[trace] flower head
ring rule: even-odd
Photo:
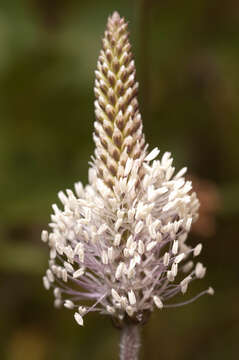
[[[159,154],[158,147],[148,153],[142,129],[142,122],[137,99],[138,84],[135,79],[135,68],[128,37],[127,24],[116,12],[109,18],[103,41],[103,45],[97,65],[95,85],[95,108],[96,120],[94,128],[95,153],[89,171],[89,184],[85,188],[80,182],[75,184],[75,191],[67,190],[58,194],[62,206],[60,210],[54,203],[49,232],[42,231],[42,240],[49,243],[50,251],[49,267],[43,280],[46,289],[54,288],[55,306],[63,305],[67,308],[75,310],[75,319],[79,325],[83,325],[83,316],[90,311],[98,311],[112,316],[121,323],[125,318],[142,323],[153,309],[182,304],[167,305],[167,301],[178,293],[186,293],[189,285],[195,278],[202,279],[207,269],[199,262],[195,264],[189,259],[190,255],[194,258],[200,254],[202,247],[199,243],[194,249],[185,244],[192,223],[197,219],[199,202],[195,193],[191,191],[191,182],[185,180],[186,167],[174,174],[173,160],[170,153],[166,152],[160,159],[156,159]],[[212,294],[213,290],[210,288],[196,296],[206,293]]]

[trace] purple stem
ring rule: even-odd
[[[125,325],[123,329],[121,331],[120,352],[120,360],[138,360],[139,351],[140,347],[140,338],[139,327],[136,325],[131,324],[133,325]]]

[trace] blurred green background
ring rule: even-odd
[[[143,330],[143,344],[142,359],[158,360],[205,360],[236,359],[238,355],[239,323],[238,221],[239,207],[239,2],[235,0],[106,1],[48,0],[0,0],[0,227],[0,359],[4,360],[93,359],[117,359],[119,332],[112,327],[109,319],[96,314],[89,315],[84,328],[79,328],[73,318],[73,313],[66,309],[58,310],[53,309],[53,296],[43,289],[41,278],[47,265],[48,249],[40,242],[40,233],[48,222],[52,203],[56,202],[58,190],[72,187],[75,181],[87,182],[88,162],[93,151],[92,131],[94,118],[93,103],[94,71],[108,14],[117,10],[130,21],[131,38],[136,60],[137,72],[140,83],[140,100],[146,138],[152,148],[159,145],[161,151],[172,150],[177,168],[188,165],[202,200],[201,219],[190,237],[191,244],[203,241],[204,249],[201,259],[208,268],[207,278],[191,286],[191,295],[211,285],[216,289],[215,297],[205,296],[195,303],[183,308],[167,310],[155,313]]]

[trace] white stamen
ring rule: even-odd
[[[104,233],[108,228],[107,224],[102,224],[99,228],[97,232],[98,235],[100,235]]]
[[[130,248],[132,243],[133,243],[133,237],[134,236],[130,235],[127,240],[126,245],[127,248]]]
[[[185,226],[185,229],[188,233],[190,230],[192,222],[192,218],[189,218],[189,220],[188,218]]]
[[[101,257],[102,261],[103,264],[106,265],[108,264],[108,256],[106,252],[106,251],[103,250]]]
[[[202,265],[203,264],[199,262],[199,263],[196,264],[195,270],[195,274],[197,278],[202,279],[205,275],[206,272],[206,268]]]
[[[126,247],[123,251],[124,257],[127,258],[130,256],[129,249],[127,248]]]
[[[117,268],[115,274],[115,278],[118,280],[121,276],[123,271],[124,265],[123,261],[122,263],[121,261]]]
[[[187,291],[188,287],[188,283],[184,283],[186,284],[181,284],[181,290],[182,294],[185,294]]]
[[[164,255],[163,262],[164,266],[168,266],[170,258],[169,254],[167,251]]]
[[[210,295],[214,295],[215,292],[213,288],[211,287],[209,287],[207,291],[208,294]]]
[[[59,288],[55,288],[53,292],[56,299],[57,298],[61,298],[61,292]]]
[[[128,296],[130,305],[135,305],[136,303],[136,298],[134,293],[132,289],[131,291],[128,292]]]
[[[167,271],[167,279],[171,282],[175,281],[174,280],[174,276],[172,272],[173,271]]]
[[[83,326],[83,319],[81,315],[77,312],[75,312],[74,317],[77,323],[81,326]]]
[[[73,310],[75,306],[74,303],[70,300],[65,300],[64,304],[64,308],[65,307],[72,310],[72,308]]]
[[[77,270],[73,273],[73,278],[76,278],[74,279],[81,277],[84,273],[85,272],[84,268],[81,268]]]
[[[124,221],[120,218],[119,220],[118,218],[115,224],[115,231],[118,231],[123,222]]]
[[[175,203],[176,202],[173,201],[169,202],[164,206],[162,210],[164,211],[162,212],[167,212],[168,211],[172,208],[174,207]]]
[[[120,301],[122,308],[126,309],[126,308],[128,305],[128,301],[126,297],[124,296],[122,296]]]
[[[202,245],[200,242],[194,249],[194,250],[193,254],[195,258],[197,256],[201,253],[202,249]]]
[[[167,167],[165,166],[169,165],[169,161],[171,154],[170,152],[165,152],[162,157],[161,161],[161,165],[164,167]]]
[[[160,309],[164,308],[163,307],[163,304],[161,300],[158,296],[154,295],[156,296],[153,296],[153,300],[156,306]]]
[[[121,300],[121,298],[118,293],[115,289],[112,289],[111,292],[112,296],[115,301],[120,302]]]
[[[56,249],[55,248],[51,248],[50,253],[50,259],[52,259],[52,260],[56,258]]]
[[[78,309],[78,311],[81,316],[85,315],[85,314],[87,311],[87,309],[83,306],[79,306]]]
[[[133,315],[135,311],[133,307],[129,305],[126,307],[126,311],[129,316],[132,316]]]
[[[137,241],[136,243],[135,241],[131,243],[129,250],[129,255],[132,256],[133,256],[137,247]]]
[[[172,252],[175,256],[177,254],[178,250],[178,242],[176,239],[173,243],[172,250]]]
[[[114,314],[115,312],[115,308],[111,306],[107,305],[106,308],[106,309],[110,314]]]
[[[157,157],[159,155],[160,151],[157,147],[155,148],[146,156],[144,160],[147,162],[151,161]]]
[[[108,248],[108,258],[111,263],[114,259],[114,251],[113,247],[109,247],[111,248]]]
[[[78,255],[80,262],[83,263],[84,261],[84,245],[82,243],[78,243],[75,248],[74,250],[74,254],[77,255]]]
[[[125,166],[124,175],[126,177],[128,176],[132,168],[133,164],[133,160],[132,158],[128,158],[128,159]]]
[[[181,292],[184,294],[187,292],[188,286],[190,282],[192,279],[193,278],[189,275],[183,279],[180,283],[181,288]]]
[[[180,283],[181,286],[184,286],[189,284],[192,279],[193,278],[189,275],[190,276],[185,277]]]
[[[67,282],[67,278],[68,278],[66,269],[62,269],[61,274],[62,278],[64,282]]]
[[[129,222],[133,221],[135,213],[135,208],[133,208],[129,210],[128,213],[128,218]]]
[[[186,254],[182,253],[177,256],[176,257],[174,261],[176,261],[174,262],[178,264],[184,259],[185,255]]]
[[[140,264],[141,262],[141,256],[140,255],[136,253],[134,256],[134,261],[135,259],[136,264]]]
[[[147,251],[150,251],[156,246],[157,242],[158,241],[153,241],[149,243],[146,248]]]
[[[139,240],[138,247],[138,252],[140,255],[144,255],[143,254],[145,250],[145,247],[143,241],[141,240]]]
[[[46,290],[49,290],[50,288],[50,283],[47,277],[45,275],[43,278],[43,284]]]
[[[173,178],[178,179],[184,175],[187,171],[187,167],[183,167],[175,176],[175,177]]]
[[[116,234],[114,241],[114,246],[119,246],[121,241],[121,234]]]
[[[49,281],[50,282],[54,282],[55,279],[53,274],[51,270],[49,268],[46,272],[47,277]]]
[[[45,230],[43,230],[41,234],[41,239],[43,242],[47,242],[48,240],[48,232]]]
[[[178,276],[177,275],[178,269],[178,265],[175,263],[173,263],[172,268],[171,270],[174,277]]]
[[[64,264],[64,266],[67,271],[67,272],[72,273],[74,272],[74,270],[73,266],[69,263],[65,261]]]
[[[143,228],[144,224],[143,221],[139,221],[136,225],[135,228],[135,232],[136,234],[140,233],[140,232]]]
[[[65,192],[61,191],[59,192],[58,193],[58,197],[60,201],[61,201],[63,205],[66,205],[68,202],[68,197],[63,193]]]

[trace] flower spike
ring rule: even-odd
[[[148,154],[142,127],[142,122],[137,99],[138,84],[135,79],[135,68],[127,31],[127,22],[116,12],[109,18],[103,41],[103,45],[97,65],[95,85],[95,111],[96,119],[94,127],[95,154],[89,172],[89,184],[85,188],[80,182],[75,184],[75,191],[67,190],[58,194],[62,206],[53,205],[53,212],[49,226],[51,231],[42,231],[42,241],[49,244],[50,252],[49,266],[43,279],[46,290],[53,289],[56,307],[63,305],[68,309],[74,310],[74,316],[77,323],[82,326],[85,315],[94,310],[109,315],[122,325],[127,324],[144,323],[153,310],[186,304],[204,294],[214,294],[212,287],[202,292],[192,299],[178,304],[167,304],[168,300],[178,293],[185,294],[193,280],[203,278],[207,270],[200,261],[195,266],[193,260],[201,253],[202,244],[192,248],[185,243],[192,224],[198,217],[199,202],[195,193],[191,191],[191,182],[185,180],[186,167],[174,175],[173,159],[168,151],[158,160],[159,151],[157,147]]]
[[[95,152],[95,163],[97,171],[97,175],[112,189],[116,181],[120,179],[124,174],[126,165],[128,160],[142,159],[145,155],[145,140],[142,131],[142,122],[137,99],[138,84],[135,79],[136,71],[129,41],[127,28],[127,24],[116,11],[108,20],[107,26],[102,43],[103,45],[97,64],[95,87],[94,89],[96,98],[95,103],[95,113],[96,117],[94,137],[96,147]]]

